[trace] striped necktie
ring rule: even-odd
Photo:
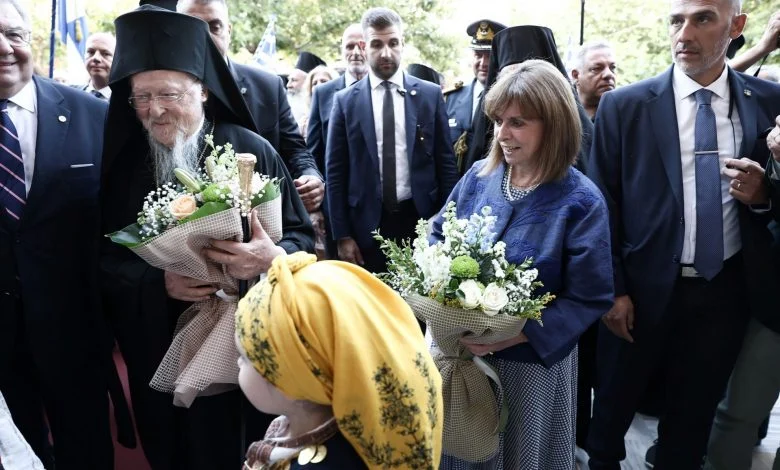
[[[0,100],[0,210],[10,219],[13,226],[18,226],[26,201],[25,176],[21,149],[17,131],[8,113],[8,100]]]

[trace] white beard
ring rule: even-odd
[[[187,171],[193,175],[197,175],[199,168],[199,147],[198,143],[201,131],[196,132],[189,137],[185,136],[183,130],[178,130],[175,138],[173,147],[169,148],[161,144],[154,139],[150,133],[147,133],[147,137],[154,167],[156,185],[160,186],[175,180],[174,169],[179,168]]]

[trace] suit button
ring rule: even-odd
[[[6,291],[2,292],[3,297],[4,296],[8,296],[8,297],[12,296],[12,293],[9,291]]]
[[[680,225],[684,225],[685,221],[684,217],[681,217],[680,220]]]
[[[678,255],[673,255],[672,260],[672,262],[676,264],[679,263],[679,259]]]

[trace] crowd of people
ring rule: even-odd
[[[152,469],[369,469],[518,470],[619,469],[626,456],[625,436],[637,411],[658,416],[658,439],[646,454],[647,465],[662,470],[737,470],[750,468],[752,449],[780,392],[780,87],[761,60],[780,47],[780,11],[774,14],[757,44],[737,55],[747,18],[740,0],[671,0],[668,21],[672,64],[659,75],[617,88],[618,58],[606,40],[584,43],[569,65],[560,58],[552,31],[544,26],[508,26],[484,18],[467,27],[473,53],[473,79],[446,86],[440,73],[422,64],[404,64],[404,20],[390,8],[371,8],[344,29],[340,51],[344,69],[339,72],[311,53],[301,52],[293,72],[284,77],[229,58],[232,26],[226,0],[150,0],[115,19],[115,33],[95,33],[87,39],[85,64],[91,80],[85,85],[64,85],[33,74],[30,15],[20,0],[0,1],[0,469],[113,469],[113,426],[120,445],[140,448]],[[528,322],[518,336],[490,345],[460,340],[472,356],[481,356],[501,382],[505,420],[496,454],[476,463],[449,453],[443,439],[449,407],[433,357],[437,352],[405,301],[373,274],[387,271],[388,259],[373,234],[397,241],[414,238],[418,219],[428,220],[431,244],[442,239],[447,203],[454,201],[461,219],[490,206],[509,263],[532,258],[544,291],[555,296],[543,311],[543,324]],[[274,243],[253,213],[248,241],[212,240],[202,254],[231,277],[254,284],[235,311],[235,345],[240,356],[234,388],[198,396],[189,407],[175,406],[172,396],[149,386],[179,327],[180,315],[193,303],[226,295],[214,284],[156,268],[104,236],[135,222],[146,194],[175,179],[174,170],[200,171],[208,145],[229,145],[238,153],[254,154],[256,171],[279,180],[283,235]],[[126,365],[129,396],[125,394],[115,358]]]

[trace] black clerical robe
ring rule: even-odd
[[[237,390],[210,397],[198,397],[189,409],[175,408],[172,403],[172,395],[155,391],[149,387],[149,382],[172,340],[177,317],[191,304],[168,298],[164,282],[164,272],[149,265],[127,249],[104,239],[101,262],[104,306],[128,369],[131,396],[138,430],[145,453],[154,469],[185,468],[191,469],[240,468],[246,446],[251,442],[262,438],[269,419],[252,408]],[[286,252],[305,251],[313,252],[313,228],[284,163],[268,142],[257,134],[231,123],[216,122],[213,131],[215,146],[231,142],[237,153],[251,153],[257,156],[256,171],[281,180],[283,227],[283,237],[278,243]],[[113,232],[134,222],[146,195],[156,187],[150,159],[146,141],[138,139],[124,146],[105,175],[102,198],[103,233]],[[246,418],[246,441],[241,442],[241,414]]]

